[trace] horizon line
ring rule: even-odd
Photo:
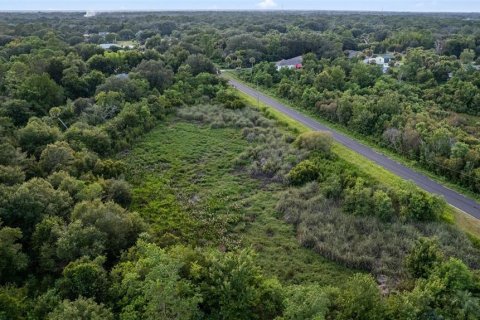
[[[330,9],[282,9],[278,8],[266,9],[211,9],[205,8],[207,9],[117,9],[73,9],[69,10],[61,9],[14,9],[0,10],[0,13],[74,13],[93,12],[101,14],[102,13],[156,13],[173,12],[171,13],[184,12],[340,12],[338,13],[346,12],[350,13],[354,12],[371,13],[440,13],[463,14],[480,14],[480,11],[408,11],[392,10],[388,11],[384,10],[370,10]]]

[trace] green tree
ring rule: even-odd
[[[29,102],[24,100],[14,99],[9,99],[6,101],[0,103],[0,116],[5,116],[11,118],[15,126],[21,126],[25,125],[30,117],[34,115],[34,110]]]
[[[63,88],[55,83],[47,74],[43,74],[39,75],[33,75],[27,78],[21,85],[16,93],[16,97],[37,105],[40,107],[38,115],[44,115],[48,114],[48,110],[51,108],[62,104],[64,100]]]
[[[92,298],[98,301],[104,301],[106,298],[109,285],[109,280],[107,272],[103,268],[104,258],[99,257],[94,260],[91,260],[87,258],[82,258],[68,264],[63,271],[62,278],[58,281],[57,286],[59,291],[63,297],[73,300],[81,297]]]
[[[363,88],[373,86],[378,78],[383,74],[381,68],[375,65],[371,65],[362,63],[358,63],[354,65],[351,73],[351,77],[352,81],[356,83]]]
[[[96,99],[98,104],[98,95],[104,93],[121,93],[126,101],[134,102],[139,100],[147,95],[148,89],[148,82],[143,79],[133,79],[121,77],[112,76],[112,77],[107,78],[105,82],[97,87],[97,94]]]
[[[41,167],[45,173],[50,174],[53,172],[62,170],[67,171],[71,168],[75,159],[74,151],[67,142],[62,141],[47,145],[45,149],[41,152],[39,163]]]
[[[216,253],[212,253],[206,257],[206,265],[203,271],[202,278],[202,294],[205,298],[202,308],[210,319],[270,319],[281,314],[283,301],[282,290],[281,286],[276,280],[265,278],[261,273],[260,269],[254,264],[254,257],[251,252],[244,250],[237,253],[230,253],[224,254]]]
[[[83,227],[94,227],[106,236],[107,250],[109,258],[113,258],[118,257],[121,251],[128,248],[134,244],[138,235],[144,229],[143,222],[138,214],[129,212],[113,202],[103,203],[98,199],[93,201],[85,201],[77,204],[71,214],[71,221],[80,221]]]
[[[114,201],[124,207],[128,207],[132,200],[132,195],[130,189],[130,185],[126,181],[122,180],[111,179],[107,181],[106,190],[106,199],[110,201]]]
[[[112,142],[110,138],[106,132],[100,128],[96,126],[92,126],[86,123],[82,122],[77,122],[71,126],[66,130],[64,135],[69,144],[73,146],[77,150],[81,149],[86,148],[101,155],[108,154],[111,150],[111,146]]]
[[[46,318],[48,320],[63,320],[67,319],[84,320],[113,320],[114,318],[113,314],[107,307],[102,304],[98,304],[92,299],[86,299],[81,297],[73,301],[65,300],[56,307]]]
[[[65,215],[69,210],[72,201],[67,192],[55,190],[49,182],[43,179],[34,178],[22,184],[12,195],[8,202],[8,209],[0,212],[2,219],[7,225],[21,228],[25,236],[29,237],[32,233],[36,224],[42,220],[45,215]]]
[[[112,273],[115,285],[114,290],[118,296],[117,303],[121,309],[121,318],[128,319],[193,319],[200,315],[198,307],[202,299],[192,283],[180,276],[183,264],[179,261],[170,256],[156,245],[140,241],[135,248],[135,259],[131,261],[125,261],[116,266]]]
[[[26,314],[29,307],[28,302],[26,295],[27,293],[24,288],[18,288],[11,286],[0,287],[0,320],[22,320],[26,319]]]
[[[19,241],[22,237],[22,233],[19,229],[15,228],[3,227],[0,220],[0,283],[11,282],[15,281],[15,276],[21,271],[26,269],[28,261],[27,256],[22,251],[22,246]]]
[[[32,117],[26,126],[18,131],[18,136],[20,145],[22,149],[26,151],[30,154],[34,154],[39,155],[40,153],[46,145],[53,143],[60,137],[60,131],[55,127],[51,127],[39,118]]]
[[[185,62],[185,64],[189,65],[191,67],[191,71],[193,75],[197,75],[204,72],[209,73],[215,73],[216,70],[214,65],[213,64],[208,58],[203,55],[199,54],[193,54],[195,55],[190,55]]]
[[[138,73],[141,77],[146,79],[149,83],[151,89],[155,88],[161,92],[162,92],[168,87],[172,84],[174,75],[173,71],[168,67],[166,67],[164,63],[160,61],[150,60],[144,60],[132,71]]]
[[[473,62],[475,58],[475,52],[471,49],[464,49],[460,56],[460,60],[465,64],[469,64]]]
[[[385,319],[385,308],[377,284],[371,275],[361,274],[356,274],[350,279],[348,281],[345,289],[340,292],[340,294],[334,303],[335,317],[335,319],[343,320],[366,320]]]
[[[444,212],[447,203],[439,197],[428,193],[421,190],[411,183],[411,187],[403,189],[403,193],[400,200],[401,206],[401,214],[404,218],[415,221],[434,221],[439,219]]]
[[[0,183],[2,183],[5,185],[9,186],[13,186],[17,184],[20,184],[24,182],[26,177],[24,172],[20,166],[8,166],[0,165]]]
[[[33,233],[31,243],[34,258],[35,266],[39,271],[47,273],[56,273],[61,271],[57,257],[57,241],[65,231],[65,222],[61,217],[53,216],[45,216],[42,221],[35,225],[35,229]]]
[[[104,74],[108,75],[112,74],[116,72],[120,66],[120,62],[118,60],[112,59],[103,55],[99,54],[95,54],[88,59],[87,63],[88,67],[92,70],[97,70],[103,73]]]
[[[107,235],[93,226],[83,226],[80,221],[74,221],[68,225],[58,237],[56,242],[52,245],[45,249],[50,250],[54,249],[54,257],[61,263],[66,263],[71,262],[82,257],[89,257],[91,260],[106,253],[107,243]]]

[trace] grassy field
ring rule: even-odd
[[[333,152],[343,159],[359,168],[365,173],[382,183],[389,185],[404,185],[406,182],[401,178],[362,156],[338,143],[334,143]],[[270,117],[278,120],[280,124],[286,126],[299,133],[311,130],[307,127],[276,110],[261,102],[258,103],[256,99],[246,94],[239,92],[238,94],[250,105],[257,107]],[[448,210],[444,216],[446,221],[457,224],[456,225],[462,230],[476,238],[480,238],[480,221],[477,219],[453,207],[448,206]]]
[[[249,144],[241,137],[241,130],[228,128],[214,129],[207,126],[182,120],[172,117],[146,135],[127,153],[122,156],[128,166],[128,180],[132,183],[134,196],[132,208],[140,213],[152,227],[152,233],[156,242],[164,246],[179,244],[207,247],[214,247],[224,250],[251,247],[258,253],[258,261],[266,273],[277,277],[284,283],[303,283],[314,282],[324,285],[342,284],[354,272],[334,263],[328,261],[312,251],[301,247],[295,236],[294,228],[277,217],[275,207],[282,188],[279,184],[266,184],[254,179],[235,166],[235,159]]]

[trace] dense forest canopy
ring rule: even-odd
[[[238,76],[301,108],[356,133],[478,193],[480,189],[480,74],[477,62],[480,56],[480,14],[421,14],[329,12],[168,12],[100,13],[90,17],[75,13],[0,13],[0,319],[474,319],[480,318],[480,241],[476,234],[467,234],[452,222],[451,210],[444,201],[406,182],[395,184],[372,175],[338,155],[330,136],[322,132],[301,132],[267,110],[254,108],[218,75],[219,69],[238,69]],[[303,55],[301,69],[276,68],[275,61]],[[389,55],[389,62],[380,66],[365,59],[375,59]]]

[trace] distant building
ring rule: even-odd
[[[104,37],[110,33],[111,32],[99,32],[98,35],[102,37]]]
[[[113,43],[106,43],[102,44],[99,44],[100,47],[105,50],[109,50],[115,48],[120,48],[122,47],[118,45]]]
[[[284,68],[293,69],[300,69],[304,66],[302,65],[303,61],[303,57],[302,56],[298,56],[290,59],[278,61],[275,65],[276,65],[277,71],[278,71]]]
[[[375,64],[382,67],[382,69],[383,73],[387,73],[390,67],[390,62],[395,60],[395,56],[393,54],[387,53],[385,54],[376,55],[374,56],[365,58],[364,61],[365,64]]]
[[[93,17],[97,14],[96,13],[95,11],[87,11],[85,15],[83,16],[86,17]]]
[[[115,75],[115,78],[124,79],[128,79],[129,77],[130,76],[126,73],[122,73]]]
[[[354,50],[345,50],[345,54],[347,55],[348,59],[351,59],[362,56],[363,54],[363,52]]]

